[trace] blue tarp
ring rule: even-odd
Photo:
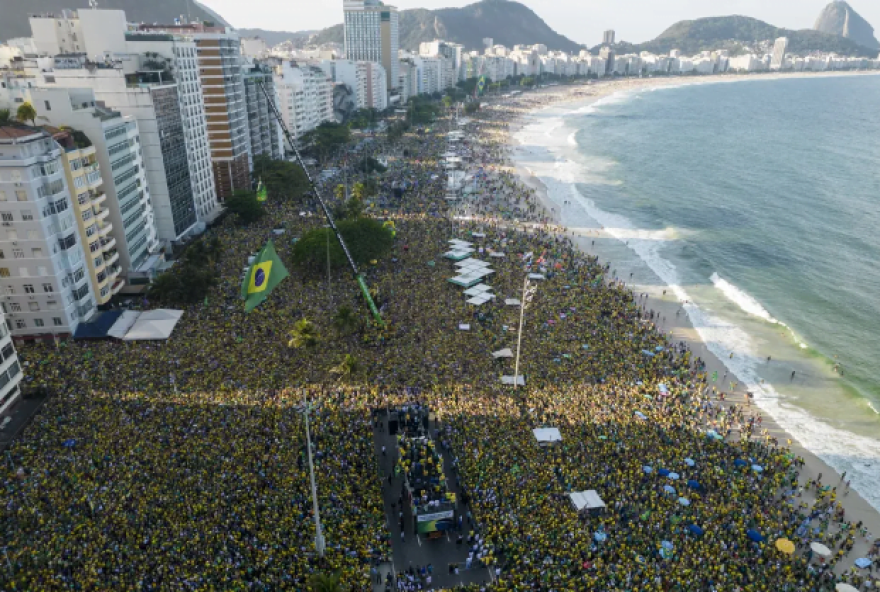
[[[691,467],[695,466],[695,462],[693,459],[689,458],[685,458],[684,461],[687,466]]]
[[[688,530],[692,533],[698,536],[702,536],[704,532],[702,528],[701,528],[695,524],[692,524],[688,526]]]
[[[740,467],[748,465],[747,464],[744,460],[738,459],[737,458],[734,462],[734,466],[736,467]]]
[[[659,469],[658,474],[661,476],[665,477],[669,475],[670,473],[670,471],[669,470],[664,468],[665,469]]]
[[[761,542],[765,539],[758,531],[751,529],[746,531],[746,536],[751,540],[755,542]]]
[[[105,339],[109,338],[108,332],[121,315],[123,311],[118,310],[114,311],[100,312],[88,323],[80,323],[78,326],[74,335],[74,340],[82,340]]]
[[[701,486],[700,483],[694,480],[689,480],[687,483],[690,488],[695,489],[700,489]]]

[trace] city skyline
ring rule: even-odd
[[[563,0],[551,3],[541,3],[536,0],[517,0],[531,9],[553,29],[575,41],[592,47],[601,43],[604,30],[615,29],[617,40],[638,43],[650,41],[676,22],[714,16],[742,15],[758,19],[778,27],[796,30],[812,28],[817,17],[829,0],[780,0],[770,3],[753,0],[719,0],[710,3],[703,0],[672,0],[661,5],[641,0],[597,0],[589,5],[571,0]],[[234,26],[241,28],[260,28],[268,30],[297,31],[321,29],[342,23],[342,0],[309,6],[307,11],[303,11],[303,3],[296,2],[285,5],[271,4],[266,0],[255,0],[245,5],[228,0],[205,0],[204,4],[217,12]],[[401,11],[417,8],[436,9],[467,6],[474,0],[395,0],[389,3]],[[873,26],[880,27],[880,4],[859,0],[851,0],[850,5]]]

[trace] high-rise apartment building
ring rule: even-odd
[[[62,161],[71,195],[71,205],[84,249],[86,265],[97,305],[107,304],[126,284],[120,276],[122,269],[119,263],[120,256],[112,232],[114,228],[110,219],[110,211],[106,204],[107,196],[103,189],[105,184],[97,158],[95,146],[83,135],[75,137],[70,131],[54,130],[53,138],[63,148]],[[140,215],[141,211],[135,210],[136,215]]]
[[[389,92],[399,83],[399,17],[397,8],[383,4],[380,0],[343,0],[345,57],[349,60],[376,62],[381,63],[386,72],[387,88]]]
[[[325,121],[334,121],[333,100],[333,83],[331,77],[321,68],[314,66],[292,62],[285,62],[276,68],[275,85],[278,98],[278,107],[285,125],[294,138],[298,140],[306,133],[312,130]]]
[[[4,313],[0,312],[0,417],[11,408],[20,397],[19,384],[23,376],[21,368]]]
[[[265,155],[273,159],[280,160],[283,156],[280,141],[280,128],[270,108],[266,92],[272,100],[277,105],[274,77],[270,68],[260,64],[255,64],[245,69],[243,76],[251,149],[253,156]]]
[[[95,301],[87,272],[83,246],[78,231],[62,160],[63,150],[44,129],[22,126],[0,126],[0,302],[9,322],[13,337],[36,338],[44,336],[73,334],[80,322],[88,320],[96,310]],[[109,227],[105,230],[96,222],[91,231],[105,237],[109,232]]]
[[[221,212],[219,205],[212,166],[207,124],[196,44],[193,40],[181,35],[166,33],[143,33],[133,32],[126,35],[126,46],[129,53],[139,55],[141,72],[154,71],[156,78],[166,70],[174,77],[177,87],[187,153],[189,157],[189,174],[193,199],[198,220],[210,222]]]
[[[781,70],[784,66],[785,56],[789,41],[787,37],[781,37],[776,39],[773,50],[771,61],[771,70]]]
[[[616,34],[614,30],[606,30],[603,35],[603,45],[615,45]]]

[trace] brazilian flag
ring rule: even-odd
[[[476,87],[477,93],[479,97],[484,94],[485,89],[487,82],[487,77],[484,75],[479,77]]]
[[[260,178],[257,189],[256,193],[258,202],[263,202],[267,201],[267,189]]]
[[[264,301],[275,287],[289,275],[284,265],[277,255],[271,239],[258,254],[249,269],[242,283],[242,297],[245,301],[245,312],[249,312]]]

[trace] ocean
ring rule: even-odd
[[[880,511],[880,116],[880,76],[771,79],[642,89],[610,95],[591,105],[568,104],[536,112],[519,133],[516,160],[542,180],[565,225],[582,229],[604,228],[615,239],[596,239],[595,253],[611,264],[618,278],[653,291],[667,290],[679,299],[701,337],[755,395],[757,404],[806,447],[852,480],[852,486]]]

